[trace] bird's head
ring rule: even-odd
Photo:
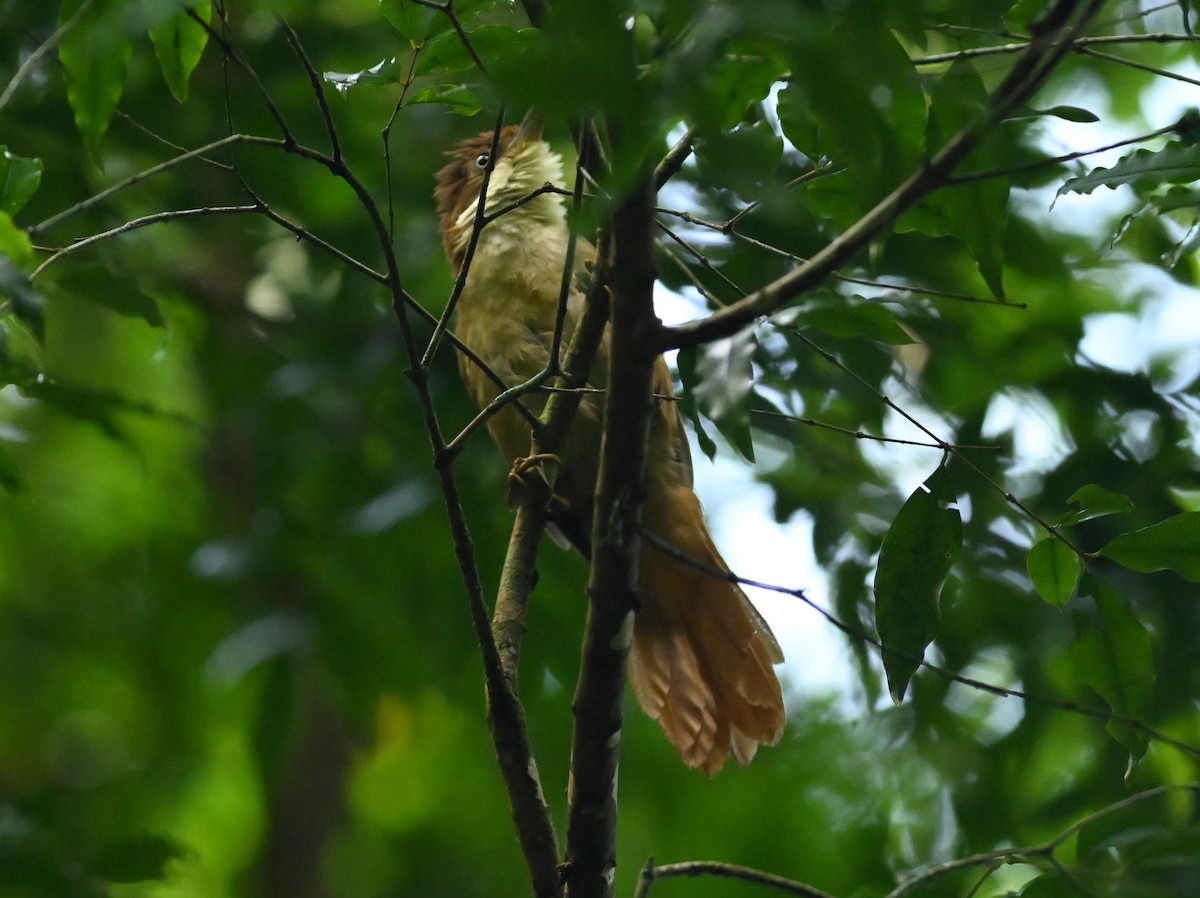
[[[437,173],[435,194],[446,255],[456,269],[460,266],[471,232],[480,191],[485,173],[491,167],[485,211],[490,213],[528,195],[548,182],[559,183],[563,177],[561,157],[542,138],[541,118],[531,111],[519,125],[509,125],[502,130],[495,148],[496,159],[491,160],[495,132],[487,131],[464,141],[448,154],[453,159]],[[557,194],[544,194],[511,213],[518,222],[543,220],[557,224],[564,220],[562,200]]]

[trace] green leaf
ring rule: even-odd
[[[699,447],[703,454],[711,461],[715,458],[717,447],[715,442],[706,432],[699,407],[696,400],[695,390],[699,380],[696,372],[698,351],[693,347],[678,352],[676,364],[683,388],[679,396],[680,410],[684,417],[692,423]]]
[[[191,74],[201,58],[208,41],[208,32],[183,9],[149,27],[149,34],[164,77],[171,92],[178,102],[183,103],[187,99]],[[211,21],[212,5],[210,0],[201,0],[189,4],[194,13],[206,22]]]
[[[794,323],[797,327],[811,327],[835,338],[842,339],[859,337],[890,345],[905,345],[917,342],[884,304],[858,296],[845,296],[828,291],[772,317],[772,321],[782,326]]]
[[[892,699],[899,703],[929,644],[937,636],[940,620],[939,598],[942,585],[962,547],[962,524],[959,512],[950,506],[957,500],[944,466],[940,466],[904,503],[885,537],[880,551],[874,584],[876,628],[884,647],[883,660]]]
[[[911,58],[871,4],[850,4],[843,15],[829,16],[828,24],[813,21],[812,30],[798,42],[789,62],[793,73],[780,94],[779,117],[784,134],[810,159],[830,158],[837,165],[844,166],[854,184],[860,206],[870,205],[904,178],[925,151],[926,101]],[[844,47],[855,47],[851,54]]]
[[[1087,574],[1081,581],[1081,594],[1092,596],[1097,613],[1093,619],[1080,614],[1077,620],[1080,629],[1070,649],[1072,663],[1080,680],[1100,695],[1115,715],[1135,719],[1142,713],[1154,683],[1153,653],[1150,634],[1134,614],[1127,601],[1109,583]],[[1122,721],[1110,720],[1106,730],[1119,742],[1130,750],[1130,773],[1146,749],[1145,734]]]
[[[1117,536],[1099,551],[1102,555],[1132,570],[1143,572],[1170,570],[1193,582],[1200,582],[1200,512],[1185,512],[1150,526]]]
[[[40,343],[44,338],[44,318],[45,298],[34,289],[28,276],[24,271],[3,255],[3,219],[0,217],[0,297],[11,304],[12,309],[18,319],[29,327]]]
[[[1061,607],[1071,598],[1082,572],[1082,565],[1078,555],[1060,540],[1053,537],[1046,537],[1035,544],[1028,555],[1027,569],[1035,590],[1049,604]]]
[[[30,262],[33,256],[33,249],[32,244],[26,232],[15,224],[9,214],[4,211],[0,211],[0,263],[7,259],[18,265],[24,265]],[[5,285],[0,281],[0,289]]]
[[[40,182],[44,163],[40,159],[20,157],[9,152],[6,146],[0,145],[0,211],[8,215],[14,215],[21,209],[36,190]]]
[[[1015,120],[1027,118],[1053,117],[1077,123],[1094,123],[1100,121],[1100,117],[1088,110],[1078,107],[1066,105],[1057,105],[1050,108],[1042,110],[1027,107],[1009,116],[1009,120]]]
[[[1127,513],[1133,511],[1133,503],[1127,496],[1090,483],[1080,488],[1067,499],[1068,503],[1079,506],[1077,510],[1068,513],[1061,517],[1058,523],[1062,526],[1074,525],[1089,520],[1114,514]]]
[[[428,41],[419,55],[414,74],[419,75],[466,70],[475,63],[467,46],[456,32],[448,32]],[[532,44],[537,38],[537,30],[531,28],[519,29],[503,25],[481,25],[467,35],[470,45],[486,63],[499,55],[507,57],[520,56],[520,46]]]
[[[906,218],[907,225],[937,237],[942,228],[960,242],[975,261],[981,275],[996,298],[1004,298],[1002,278],[1010,185],[1006,178],[991,178],[977,181],[970,181],[932,195],[922,205],[940,214],[929,219],[913,215]],[[931,95],[927,141],[930,146],[941,146],[957,132],[976,118],[989,102],[987,92],[977,71],[964,60],[954,64],[937,83]],[[930,221],[933,226],[927,230],[922,226]],[[980,165],[990,160],[976,160]]]
[[[86,147],[95,162],[100,165],[99,146],[123,91],[127,64],[131,55],[132,46],[126,23],[125,0],[94,0],[63,38],[59,46],[59,57],[66,75],[67,97]],[[64,23],[73,17],[84,0],[63,0],[59,20]]]
[[[1166,184],[1187,184],[1200,179],[1200,144],[1192,144],[1176,141],[1157,151],[1141,149],[1123,157],[1112,167],[1094,169],[1086,175],[1068,180],[1058,190],[1057,197],[1071,192],[1087,194],[1101,186],[1113,188],[1123,185],[1130,185],[1138,188],[1151,189]]]
[[[4,446],[0,444],[0,487],[10,493],[19,493],[26,490],[26,483],[18,465],[10,452]]]
[[[717,425],[718,429],[742,455],[751,461],[755,460],[750,425],[750,397],[753,384],[752,360],[757,345],[752,330],[745,330],[731,337],[719,340],[704,346],[697,360],[698,381],[694,389],[696,402],[702,411]]]
[[[442,104],[455,114],[466,116],[473,116],[481,110],[482,106],[474,94],[463,85],[450,84],[448,85],[427,87],[413,94],[407,101],[407,105],[418,104]]]
[[[428,24],[432,16],[430,10],[416,6],[407,0],[381,0],[381,7],[384,16],[400,35],[408,40],[414,49],[421,44],[427,31]]]
[[[725,189],[729,189],[748,199],[760,198],[782,158],[783,142],[767,121],[760,121],[750,124],[741,124],[729,130],[717,132],[705,132],[695,143],[695,157],[700,173]]]

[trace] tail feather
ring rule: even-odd
[[[687,764],[714,775],[731,753],[739,763],[748,764],[760,744],[776,744],[784,727],[784,711],[780,686],[771,666],[783,658],[769,628],[737,585],[701,569],[727,570],[704,526],[698,503],[689,488],[683,516],[677,504],[669,521],[646,520],[649,527],[701,566],[688,564],[646,544],[640,569],[641,608],[636,619],[628,674],[636,697],[647,714],[659,720],[667,736]]]

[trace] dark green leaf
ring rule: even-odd
[[[678,352],[677,367],[682,387],[679,399],[680,410],[684,417],[692,423],[699,447],[704,455],[711,461],[715,458],[717,447],[714,441],[705,430],[700,410],[696,400],[695,388],[698,383],[698,376],[696,372],[698,351],[694,347]]]
[[[417,75],[452,72],[468,69],[474,64],[474,59],[461,37],[455,32],[448,32],[428,41],[420,52],[414,72]],[[519,29],[502,25],[482,25],[467,34],[471,49],[486,62],[503,53],[507,58],[520,53],[521,46],[532,44],[537,38],[536,29]]]
[[[885,305],[857,296],[844,296],[830,293],[805,302],[800,306],[787,310],[784,316],[776,316],[772,319],[781,324],[793,322],[798,327],[810,327],[840,339],[859,337],[890,345],[904,345],[916,342],[912,335],[902,326],[895,316]]]
[[[25,491],[26,483],[19,467],[9,451],[4,446],[0,444],[0,487],[10,493],[17,493]]]
[[[1099,122],[1100,118],[1088,110],[1078,107],[1066,105],[1058,105],[1044,110],[1030,108],[1026,108],[1015,113],[1008,118],[1013,119],[1047,117],[1053,117],[1077,123],[1090,123]]]
[[[77,126],[94,161],[100,162],[99,146],[123,91],[127,65],[133,49],[126,22],[125,0],[93,0],[77,22],[64,36],[59,46],[59,57],[66,75],[67,95]],[[59,19],[64,23],[71,19],[82,4],[82,0],[63,0]]]
[[[744,457],[753,462],[754,452],[750,428],[750,396],[753,384],[752,363],[756,342],[752,330],[745,330],[732,337],[716,341],[703,347],[698,358],[696,371],[698,379],[694,392],[697,405],[717,426],[719,430]]]
[[[1080,488],[1068,498],[1068,503],[1079,506],[1076,510],[1068,513],[1059,520],[1059,526],[1068,526],[1108,515],[1131,512],[1134,508],[1131,500],[1126,496],[1090,483]]]
[[[1035,544],[1028,555],[1027,569],[1035,590],[1048,603],[1061,607],[1071,598],[1082,572],[1082,565],[1078,555],[1060,540],[1053,537],[1046,537]]]
[[[1200,512],[1185,512],[1148,527],[1117,536],[1101,549],[1101,554],[1129,569],[1144,572],[1171,570],[1193,582],[1200,582]]]
[[[1087,194],[1101,186],[1113,188],[1126,184],[1145,189],[1152,189],[1165,184],[1187,184],[1200,179],[1200,144],[1187,144],[1177,141],[1158,151],[1139,149],[1121,159],[1112,167],[1095,169],[1086,175],[1068,180],[1058,189],[1057,196],[1072,192]]]
[[[944,581],[962,546],[962,524],[959,512],[950,506],[957,500],[944,467],[939,467],[905,502],[885,536],[880,552],[874,584],[877,632],[885,648],[883,658],[892,699],[899,703],[929,644],[937,635],[940,619],[939,595]]]
[[[1142,713],[1154,683],[1153,653],[1149,632],[1134,614],[1127,601],[1109,583],[1087,574],[1081,581],[1080,592],[1095,599],[1095,618],[1078,617],[1080,630],[1071,646],[1071,659],[1079,678],[1103,698],[1115,715],[1135,719]],[[1145,751],[1146,736],[1124,721],[1112,720],[1107,727],[1110,735],[1130,750],[1130,771]]]
[[[200,60],[208,41],[208,32],[183,9],[153,25],[149,31],[164,77],[173,96],[182,104],[187,99],[191,74]],[[211,0],[190,3],[191,10],[205,22],[211,21],[212,5]]]
[[[453,113],[465,116],[471,116],[480,111],[482,107],[475,95],[463,85],[450,85],[424,88],[413,94],[407,101],[408,105],[417,104],[440,104],[446,106]]]
[[[0,262],[8,262],[23,265],[29,262],[33,254],[33,249],[31,241],[25,231],[16,226],[7,212],[0,211]],[[5,289],[5,283],[0,280],[0,289]]]
[[[0,255],[0,297],[9,302],[17,318],[30,328],[39,341],[44,340],[44,320],[45,298],[34,289],[27,274],[2,255]],[[2,249],[2,231],[3,221],[0,221],[0,249]]]
[[[10,216],[15,214],[21,209],[36,190],[41,180],[43,165],[40,159],[26,158],[12,154],[6,146],[0,145],[0,211]]]
[[[121,841],[108,846],[99,854],[93,865],[94,871],[107,881],[114,883],[131,883],[165,879],[165,867],[170,861],[182,856],[182,850],[168,838],[156,835],[146,835]]]

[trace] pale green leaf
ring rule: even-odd
[[[1200,179],[1200,144],[1175,142],[1158,151],[1139,149],[1121,159],[1112,167],[1094,169],[1086,175],[1068,180],[1057,190],[1058,197],[1069,192],[1087,194],[1100,187],[1114,188],[1125,184],[1141,188],[1152,188],[1166,184],[1186,184]]]
[[[66,76],[68,101],[85,144],[94,161],[100,164],[99,145],[123,92],[127,65],[133,48],[127,26],[124,0],[94,0],[63,37],[59,46],[59,58]],[[60,16],[62,23],[71,20],[83,0],[63,0]]]
[[[1082,565],[1078,555],[1060,540],[1053,537],[1046,537],[1033,546],[1027,558],[1027,569],[1035,590],[1041,598],[1050,604],[1061,607],[1071,598],[1082,572]]]
[[[182,104],[187,99],[191,74],[201,58],[208,41],[208,32],[183,9],[149,27],[149,33],[163,74],[172,95]],[[212,5],[211,0],[202,0],[191,4],[191,10],[205,22],[211,21]]]

